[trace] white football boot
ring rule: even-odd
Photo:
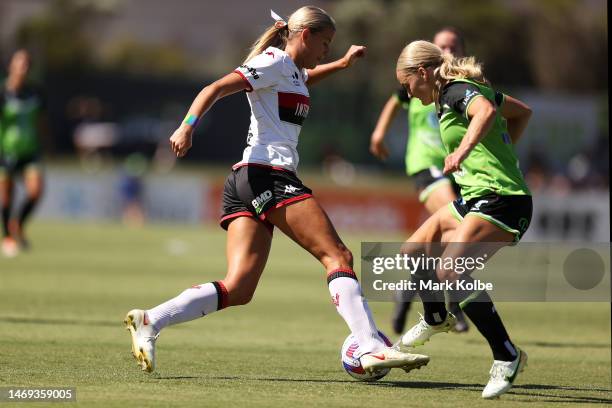
[[[400,368],[408,372],[413,369],[419,368],[429,363],[429,357],[425,355],[405,353],[390,347],[386,347],[382,350],[374,353],[368,353],[361,356],[360,359],[361,364],[364,370],[370,374],[385,368]]]
[[[19,247],[18,242],[14,239],[10,237],[4,237],[1,244],[2,253],[5,257],[10,258],[16,257],[19,253]]]
[[[456,326],[456,317],[448,311],[445,321],[437,325],[430,325],[425,321],[423,316],[421,314],[419,322],[404,334],[401,339],[401,343],[405,346],[414,347],[422,345],[429,340],[431,336],[440,333],[447,332]]]
[[[127,330],[130,331],[132,340],[132,354],[143,371],[149,372],[153,372],[155,368],[155,343],[159,335],[151,324],[145,321],[145,310],[135,309],[127,313],[124,322]]]
[[[512,362],[495,360],[490,371],[490,379],[482,393],[482,398],[488,399],[497,398],[509,390],[512,386],[519,372],[522,372],[527,363],[528,357],[526,353],[517,347],[518,357]]]

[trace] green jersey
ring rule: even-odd
[[[507,130],[506,122],[498,109],[493,126],[487,134],[473,149],[461,164],[460,171],[453,173],[455,181],[461,188],[462,197],[466,200],[492,193],[500,195],[531,195],[518,166],[518,160],[510,137]],[[470,80],[460,79],[449,82],[442,90],[439,103],[439,116],[442,140],[446,150],[449,154],[456,150],[460,144],[469,126],[468,109],[472,101],[481,96],[485,97],[496,106],[502,106],[505,95],[496,92],[485,84]]]
[[[39,116],[42,109],[42,99],[36,91],[29,87],[24,87],[16,94],[7,91],[3,83],[0,84],[0,156],[19,160],[31,158],[37,155],[39,151],[39,145],[37,125]]]
[[[405,89],[401,88],[395,95],[401,103],[403,108],[407,110],[409,132],[406,155],[405,157],[406,171],[409,176],[432,167],[443,169],[446,153],[441,140],[438,120],[436,113],[435,104],[423,105],[419,99],[409,97]]]

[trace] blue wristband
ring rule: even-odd
[[[198,118],[197,116],[192,114],[187,114],[183,122],[193,127],[195,127],[196,126],[198,122]]]

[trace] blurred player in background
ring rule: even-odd
[[[441,138],[438,120],[434,103],[425,106],[418,98],[411,97],[405,88],[401,87],[389,98],[382,111],[371,137],[370,152],[382,161],[388,157],[388,150],[384,142],[388,128],[400,107],[404,108],[408,113],[408,121],[409,131],[405,161],[407,175],[413,178],[419,194],[419,199],[424,205],[430,215],[457,198],[458,188],[451,175],[444,176],[443,171],[446,154]],[[445,27],[437,32],[434,36],[433,42],[444,51],[458,57],[463,57],[465,53],[464,39],[457,29],[450,27]],[[401,334],[404,330],[407,315],[416,292],[407,290],[396,292],[395,306],[391,321],[393,329],[396,334]],[[457,303],[452,302],[448,305],[457,319],[453,331],[458,332],[464,332],[468,330],[468,325]]]
[[[13,54],[8,67],[8,76],[4,83],[0,85],[0,194],[2,217],[2,250],[5,256],[15,256],[21,250],[30,248],[24,232],[25,224],[41,197],[43,190],[43,175],[40,160],[40,148],[39,137],[41,126],[41,114],[43,107],[43,100],[40,94],[34,87],[26,82],[30,68],[30,56],[26,50],[20,49]],[[20,207],[13,209],[16,180],[22,174],[27,197]]]
[[[155,342],[159,333],[164,327],[199,318],[229,306],[243,305],[250,301],[266,264],[272,241],[272,231],[275,226],[318,259],[325,268],[329,290],[337,310],[358,340],[362,367],[369,373],[387,367],[400,367],[407,371],[425,365],[430,360],[427,356],[403,353],[386,346],[380,336],[353,270],[352,254],[342,242],[326,214],[296,174],[298,162],[297,143],[302,124],[309,112],[309,86],[337,71],[349,67],[365,53],[365,47],[352,45],[343,58],[329,64],[319,65],[326,56],[335,33],[335,23],[327,13],[319,8],[306,6],[295,11],[286,22],[273,13],[276,22],[258,40],[243,64],[234,71],[203,89],[193,102],[182,125],[175,131],[170,140],[173,151],[181,158],[191,147],[194,128],[200,117],[207,112],[216,101],[225,96],[246,90],[252,114],[243,158],[234,167],[226,181],[223,194],[221,226],[227,230],[227,273],[225,279],[193,286],[172,299],[147,311],[137,309],[129,311],[124,322],[131,333],[134,356],[145,371],[152,371],[155,366]]]
[[[509,96],[494,91],[484,77],[481,67],[473,57],[457,59],[428,41],[414,41],[404,48],[397,62],[397,79],[413,97],[419,98],[425,105],[435,102],[439,117],[442,141],[448,154],[445,159],[444,174],[453,173],[456,181],[461,188],[461,198],[439,209],[410,237],[403,249],[407,252],[415,251],[452,259],[483,256],[481,243],[495,242],[508,244],[519,241],[529,226],[532,213],[532,198],[519,167],[513,145],[522,136],[532,112],[527,105]],[[487,291],[453,290],[450,298],[460,303],[462,309],[490,344],[494,359],[489,380],[482,394],[482,398],[496,398],[510,389],[518,374],[526,364],[527,355],[512,343]],[[456,318],[446,310],[443,293],[421,288],[419,294],[423,300],[424,317],[402,337],[402,344],[413,347],[424,344],[432,335],[450,330],[455,324]],[[416,279],[436,279],[442,282],[474,282],[468,274],[460,274],[440,264],[432,277],[428,270],[416,271]],[[431,254],[432,242],[447,243],[442,254]]]

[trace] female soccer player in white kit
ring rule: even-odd
[[[383,368],[398,367],[407,371],[428,364],[429,358],[423,355],[403,353],[385,346],[379,334],[354,272],[352,255],[342,242],[326,214],[314,198],[310,189],[303,185],[295,173],[299,160],[296,148],[302,124],[310,109],[308,86],[339,70],[349,67],[366,52],[363,46],[351,46],[343,58],[328,64],[318,65],[326,56],[335,33],[335,23],[327,13],[319,8],[307,6],[296,10],[286,22],[273,13],[276,22],[257,41],[242,66],[202,90],[192,104],[183,123],[170,138],[172,149],[180,157],[184,156],[192,145],[192,135],[197,121],[220,98],[246,89],[251,111],[251,121],[243,157],[233,168],[225,183],[221,226],[228,231],[227,246],[228,269],[224,279],[191,287],[169,301],[148,310],[135,309],[127,313],[125,323],[132,336],[132,353],[142,369],[151,373],[155,367],[155,343],[160,331],[167,326],[199,318],[229,306],[243,305],[250,302],[266,263],[272,241],[272,230],[275,226],[316,257],[324,266],[333,303],[359,342],[362,355],[358,356],[365,371],[373,372]]]

